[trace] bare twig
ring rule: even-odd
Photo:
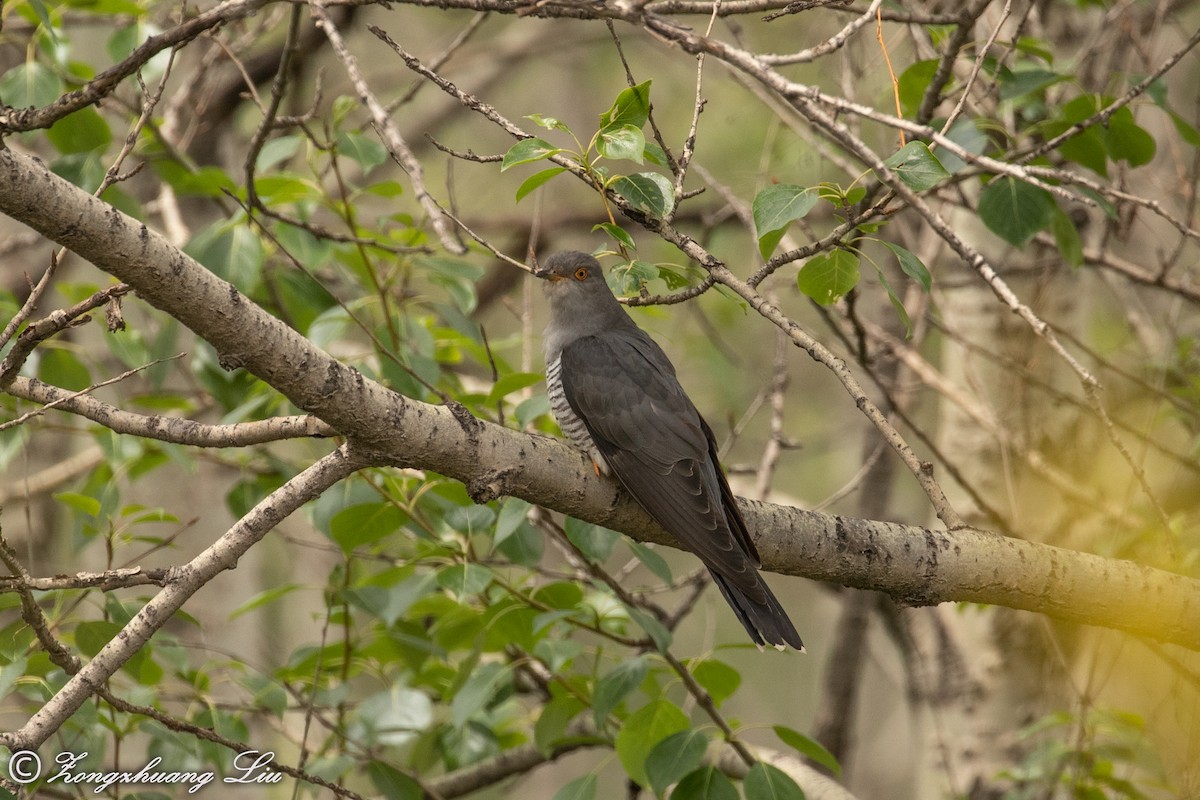
[[[360,100],[369,110],[376,128],[393,158],[405,171],[413,185],[415,195],[426,212],[442,246],[451,253],[462,254],[466,252],[465,248],[454,236],[448,220],[441,212],[425,185],[424,168],[400,133],[398,128],[363,77],[356,58],[350,51],[326,10],[325,4],[319,0],[314,0],[309,4],[318,24],[328,37],[335,52],[342,62]]]
[[[6,390],[8,394],[87,418],[116,432],[161,441],[198,447],[239,447],[297,438],[335,436],[336,432],[326,424],[308,414],[221,425],[206,424],[183,418],[140,414],[123,410],[81,393],[73,393],[31,378],[17,377]]]
[[[37,749],[93,694],[166,623],[194,593],[222,571],[234,568],[242,555],[280,522],[304,504],[366,464],[345,445],[319,460],[264,499],[227,532],[185,565],[171,569],[166,586],[138,612],[117,637],[112,639],[18,730],[0,734],[0,743],[12,750]]]
[[[41,108],[9,109],[0,115],[0,132],[20,132],[46,128],[58,120],[85,107],[92,105],[107,96],[126,78],[134,73],[162,51],[188,42],[207,31],[228,22],[250,16],[267,4],[270,0],[226,0],[221,4],[163,32],[150,37],[121,62],[100,73],[81,88],[65,94],[52,103]]]
[[[53,408],[89,394],[97,389],[122,381],[142,371],[165,361],[181,358],[183,354],[178,354],[169,358],[156,360],[124,372],[116,376],[89,386],[76,392],[62,394],[59,398],[0,425],[0,431],[21,425]]]
[[[116,284],[96,293],[68,309],[57,310],[45,318],[32,324],[21,333],[12,349],[0,365],[0,390],[11,383],[29,356],[38,345],[50,337],[66,329],[84,324],[90,320],[87,313],[129,292],[132,288],[125,284]]]

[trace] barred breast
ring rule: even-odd
[[[548,364],[546,376],[547,392],[552,412],[561,429],[573,447],[589,456],[600,473],[607,475],[611,474],[607,463],[596,447],[584,423],[571,408],[564,391],[561,376],[561,356]]]

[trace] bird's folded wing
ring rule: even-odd
[[[722,483],[710,450],[708,431],[693,403],[684,393],[665,354],[644,333],[620,331],[580,338],[563,349],[561,374],[565,398],[587,428],[594,443],[624,487],[653,518],[712,569],[755,599],[766,590],[755,570],[756,559],[731,528],[723,509]]]

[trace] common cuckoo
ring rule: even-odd
[[[555,418],[573,446],[589,456],[598,474],[615,477],[648,514],[704,563],[729,605],[756,644],[788,645],[803,651],[802,641],[788,617],[757,570],[761,562],[718,459],[714,435],[680,385],[673,366],[661,348],[637,326],[611,292],[596,258],[580,252],[561,252],[548,257],[534,275],[544,279],[551,315],[544,334],[548,395]]]

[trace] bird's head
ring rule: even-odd
[[[576,251],[563,251],[551,255],[541,262],[533,274],[545,281],[544,290],[553,307],[560,309],[576,308],[593,310],[618,305],[605,280],[601,265],[592,255]]]

